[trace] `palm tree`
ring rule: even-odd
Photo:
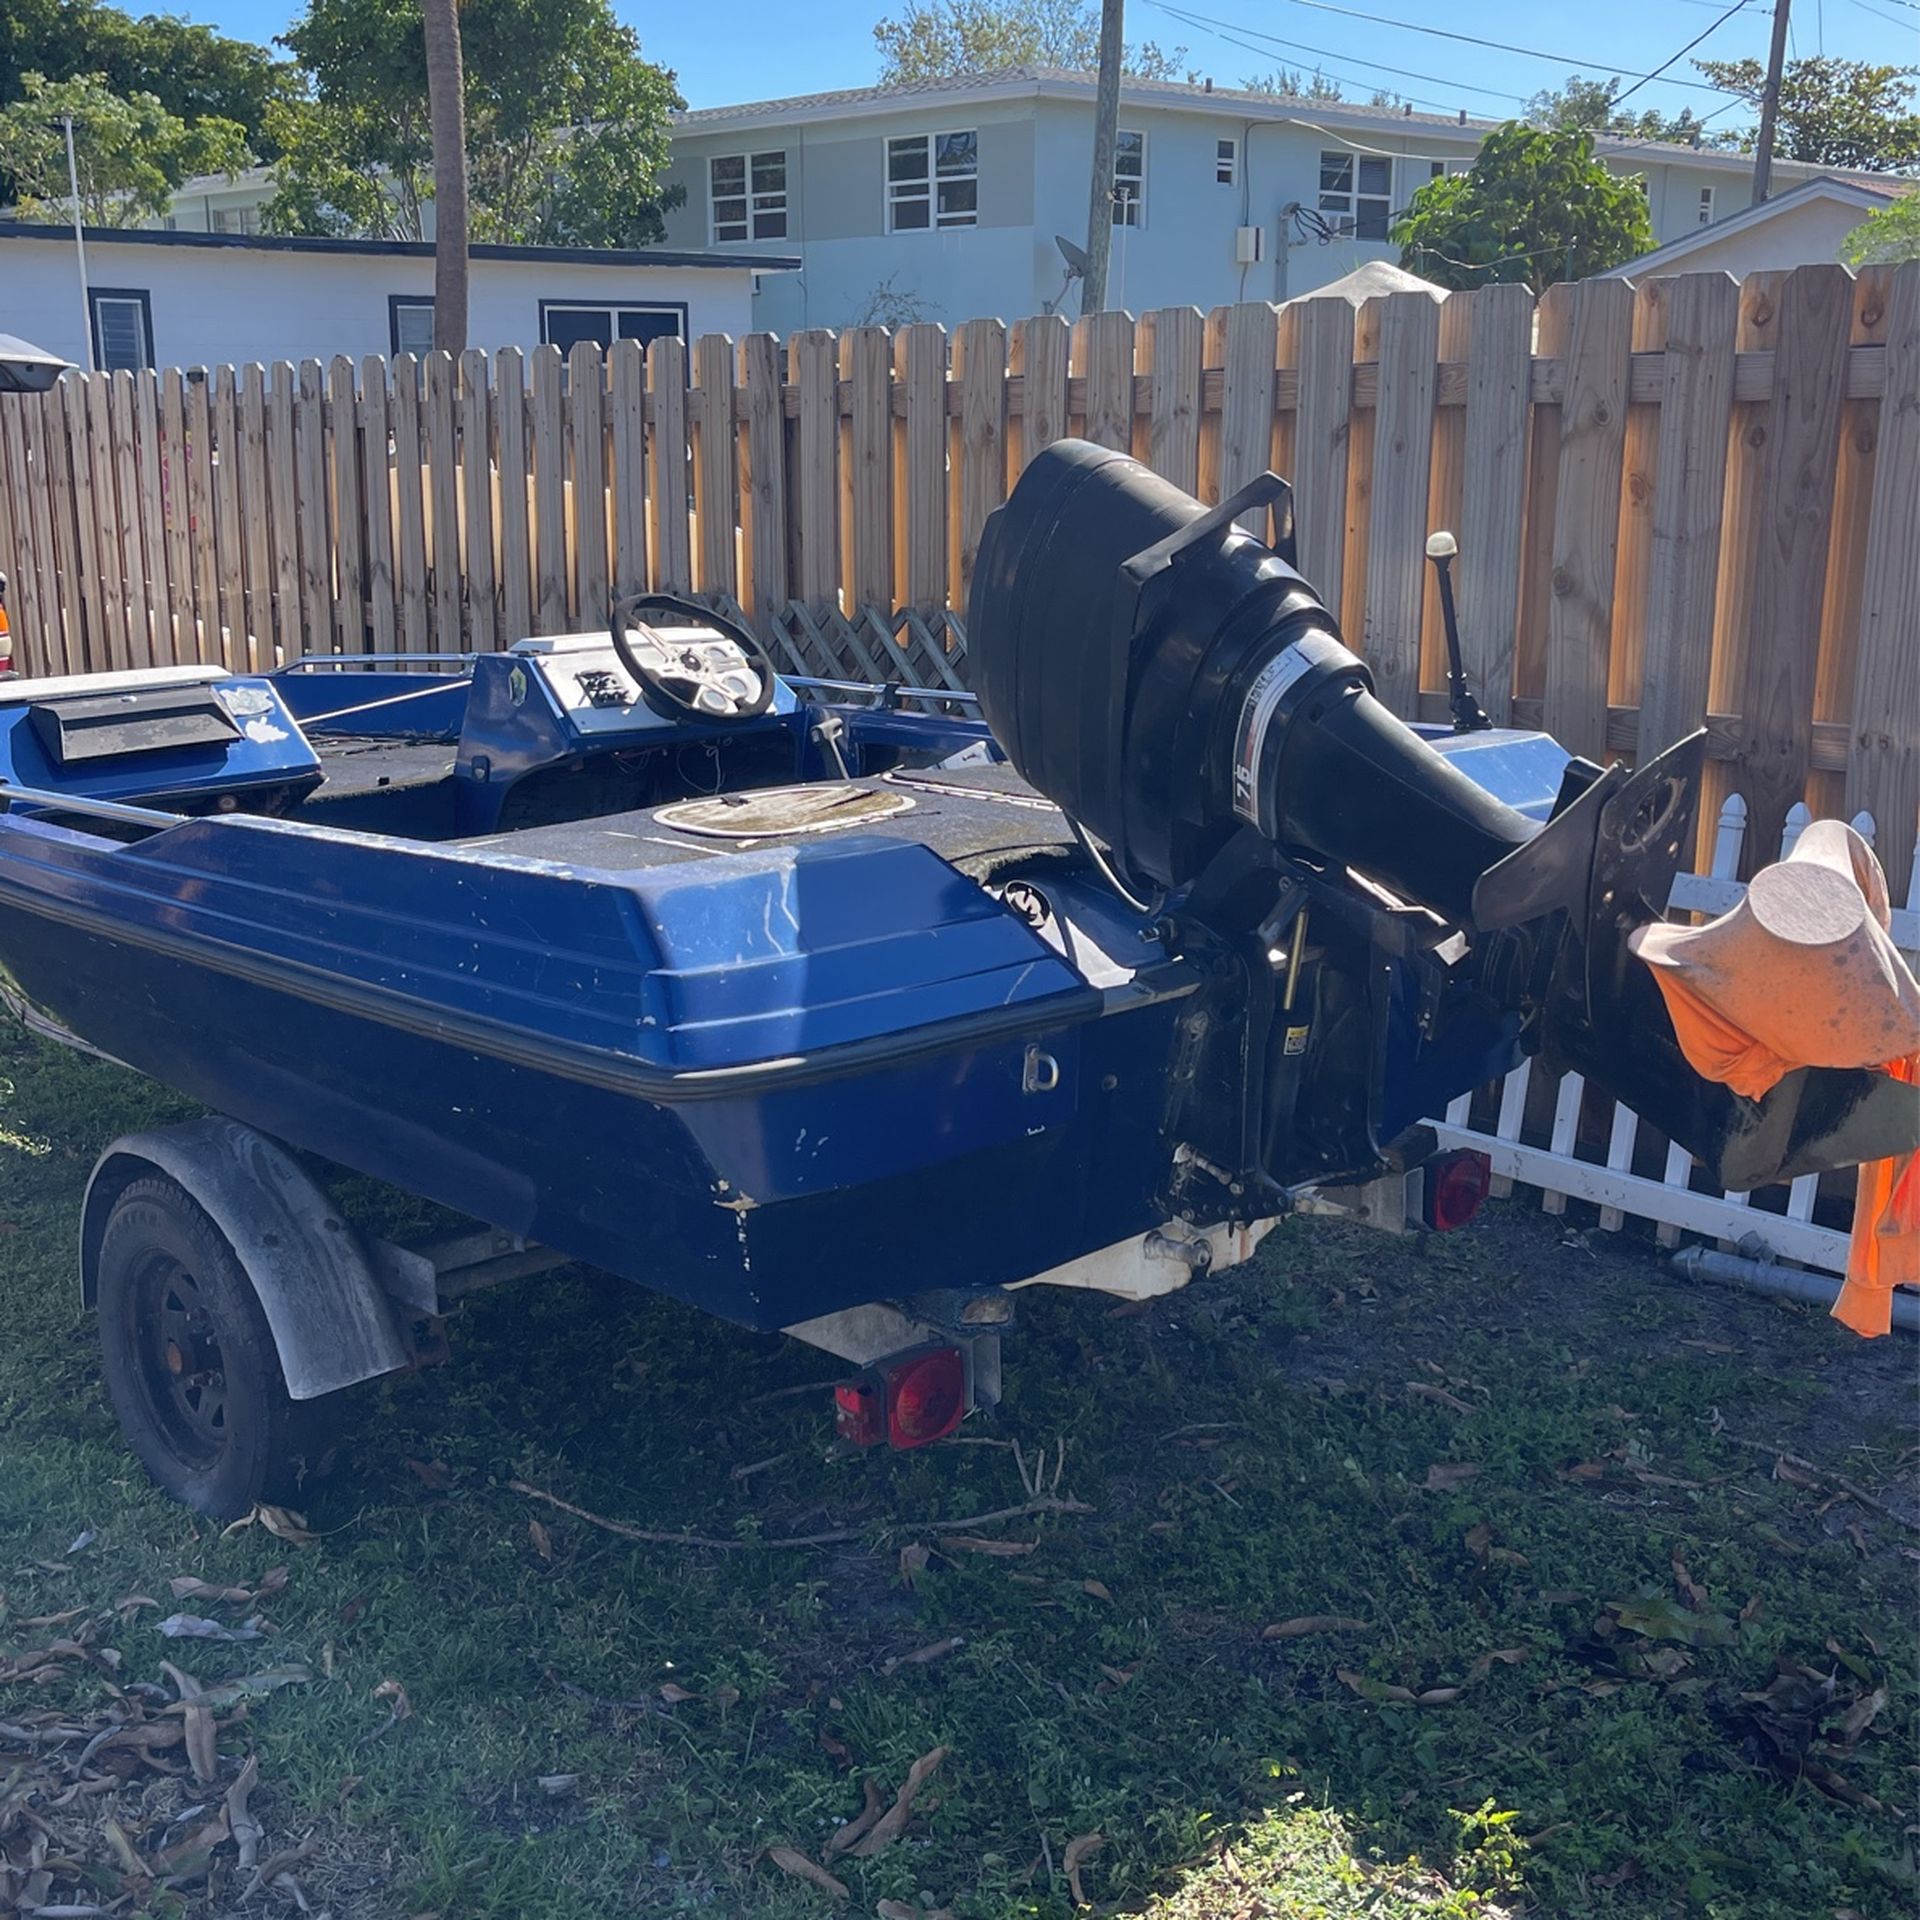
[[[422,0],[434,173],[435,217],[434,344],[457,357],[467,345],[468,307],[468,170],[465,140],[462,52],[456,0]]]

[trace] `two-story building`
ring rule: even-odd
[[[671,179],[686,190],[683,204],[667,216],[669,245],[742,251],[776,246],[801,258],[801,272],[763,277],[754,296],[754,325],[773,331],[1079,310],[1060,241],[1085,244],[1095,88],[1092,76],[1053,70],[1022,70],[905,87],[857,89],[682,113],[674,123]],[[1284,299],[1314,290],[1372,259],[1398,259],[1388,230],[1418,187],[1438,174],[1466,169],[1494,121],[1133,79],[1122,90],[1108,303],[1130,309]],[[1601,136],[1596,147],[1608,167],[1644,179],[1656,241],[1664,245],[1749,205],[1749,155]],[[1782,190],[1823,170],[1776,160],[1776,183]]]

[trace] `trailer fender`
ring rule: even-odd
[[[109,1215],[126,1186],[158,1171],[188,1191],[230,1244],[254,1288],[272,1334],[291,1399],[305,1401],[411,1365],[412,1350],[363,1240],[283,1147],[256,1130],[216,1116],[115,1140],[96,1162],[83,1203],[79,1268],[83,1303],[95,1305],[99,1254]]]

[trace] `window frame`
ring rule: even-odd
[[[104,348],[99,305],[105,300],[135,304],[140,314],[145,357],[138,367],[129,370],[155,371],[157,364],[150,290],[143,288],[104,287],[90,284],[87,288],[88,319],[93,366],[96,371],[115,371],[120,369],[108,367]]]
[[[1348,149],[1319,149],[1316,210],[1324,215],[1330,214],[1348,223],[1340,229],[1342,236],[1369,244],[1387,244],[1395,210],[1394,166],[1397,159],[1419,156],[1384,156]],[[1386,168],[1386,191],[1362,191],[1362,174],[1370,164]],[[1380,231],[1376,234],[1362,232],[1362,202],[1379,207]],[[1327,185],[1328,161],[1345,162],[1348,184],[1344,189]],[[1365,216],[1369,221],[1375,216],[1369,211]]]
[[[1216,138],[1215,175],[1215,184],[1230,187],[1238,184],[1241,139],[1237,135]]]
[[[399,317],[402,309],[425,308],[430,320],[434,311],[434,298],[432,294],[388,294],[388,323],[390,356],[396,358],[404,351],[411,351],[401,346]]]
[[[1711,225],[1714,219],[1715,187],[1710,182],[1699,189],[1697,204],[1697,227],[1703,228]]]
[[[1117,129],[1112,188],[1111,223],[1117,229],[1143,230],[1146,224],[1145,190],[1147,166],[1147,132],[1141,129]],[[1138,171],[1130,177],[1134,191],[1130,194],[1124,193],[1124,184],[1130,178],[1121,172],[1121,143],[1130,139],[1138,142]]]
[[[555,312],[605,312],[609,316],[612,339],[602,350],[603,354],[624,336],[619,333],[616,316],[624,312],[637,312],[674,317],[676,335],[684,344],[689,342],[690,323],[688,303],[663,300],[653,301],[568,297],[540,299],[538,303],[539,344],[544,345],[556,344],[549,339],[549,315]]]
[[[882,145],[882,181],[884,228],[887,235],[960,230],[979,227],[979,128],[950,127],[924,133],[887,136]],[[938,142],[962,138],[972,141],[972,163],[969,169],[940,172]],[[916,178],[895,180],[893,169],[895,149],[918,146],[925,160],[925,172]],[[939,204],[941,187],[971,183],[973,190],[973,206],[950,215],[942,211]],[[898,212],[903,205],[925,207],[927,217],[924,224],[899,225]]]
[[[784,148],[711,154],[707,157],[708,221],[709,244],[719,246],[789,238],[791,221],[788,149]],[[731,162],[740,164],[741,185],[738,193],[721,194],[714,179],[716,166]],[[757,189],[754,183],[756,163],[779,162],[781,182],[779,189]],[[723,234],[717,208],[722,199],[741,202],[744,217],[726,222],[728,229],[740,228]],[[778,231],[770,224],[777,219]]]

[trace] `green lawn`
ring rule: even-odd
[[[211,1882],[180,1851],[252,1754],[258,1860],[306,1843],[290,1873],[314,1909],[346,1916],[825,1915],[836,1897],[781,1869],[773,1848],[816,1860],[873,1784],[890,1805],[916,1758],[946,1749],[891,1846],[832,1862],[850,1913],[1067,1914],[1075,1896],[1172,1920],[1308,1915],[1895,1916],[1914,1912],[1915,1531],[1727,1435],[1768,1442],[1914,1513],[1912,1343],[1856,1341],[1818,1317],[1670,1280],[1643,1243],[1582,1234],[1515,1203],[1464,1235],[1416,1244],[1305,1221],[1275,1234],[1258,1263],[1138,1312],[1093,1296],[1023,1297],[1004,1408],[957,1443],[910,1455],[836,1453],[824,1395],[781,1391],[831,1374],[826,1358],[577,1273],[478,1298],[452,1322],[454,1364],[362,1393],[337,1470],[306,1501],[314,1544],[220,1531],[153,1495],[118,1441],[73,1283],[74,1220],[91,1158],[112,1135],[181,1110],[163,1093],[0,1028],[0,1060],[0,1860],[41,1859],[37,1899],[126,1914],[227,1914],[247,1890],[230,1841],[212,1845]],[[183,1718],[165,1659],[204,1685],[296,1665],[311,1677],[219,1710],[217,1779],[196,1786],[183,1753],[48,1744],[49,1729]],[[995,1553],[930,1525],[1015,1504],[1065,1450],[1058,1488],[1092,1510],[978,1529]],[[729,1553],[632,1543],[510,1490],[517,1478],[605,1516],[747,1542]],[[172,1610],[265,1625],[254,1642],[166,1641],[154,1628]],[[174,1600],[173,1577],[251,1588],[279,1565],[287,1584],[256,1603]],[[842,1526],[857,1536],[819,1550],[753,1544]],[[247,1910],[292,1911],[285,1882]]]

